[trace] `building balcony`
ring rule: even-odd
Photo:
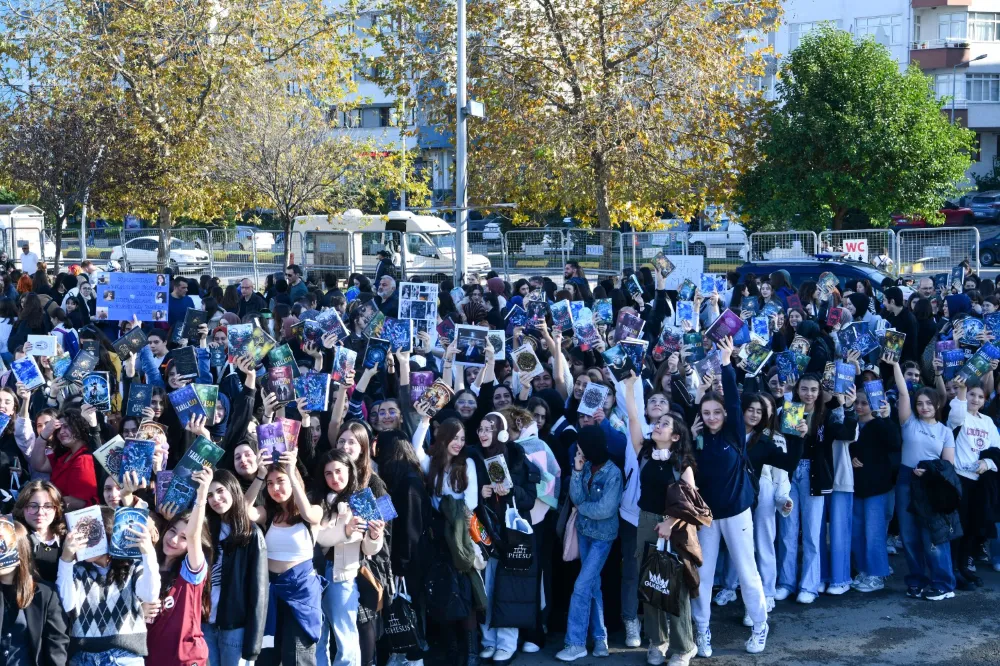
[[[914,9],[943,7],[966,7],[971,6],[973,0],[912,0],[912,6]]]
[[[929,70],[949,68],[966,61],[970,58],[970,45],[968,41],[960,40],[924,40],[919,42],[913,42],[910,46],[910,61],[916,63],[925,71]]]

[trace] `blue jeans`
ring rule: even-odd
[[[334,582],[332,573],[333,563],[328,562],[326,576],[330,582],[324,593],[322,601],[324,619],[320,638],[317,644],[317,666],[330,666],[329,649],[331,633],[336,645],[336,657],[332,663],[336,666],[360,666],[361,661],[360,642],[357,624],[357,617],[359,602],[359,595],[356,579],[338,582]]]
[[[244,628],[222,630],[213,625],[203,622],[201,626],[209,652],[209,666],[246,666],[252,663],[242,658]]]
[[[915,515],[908,510],[910,503],[911,484],[913,477],[913,469],[906,466],[900,466],[896,489],[896,506],[900,509],[897,513],[909,574],[904,578],[908,586],[925,587],[931,583],[945,591],[953,591],[956,583],[952,568],[950,543],[935,545],[931,542],[930,532],[918,523]]]
[[[820,538],[821,550],[822,577],[823,583],[835,585],[849,584],[851,580],[851,550],[853,499],[853,493],[849,492],[834,491],[831,495],[826,495],[824,510],[826,520],[824,520]],[[829,534],[829,550],[826,545]]]
[[[802,592],[817,593],[821,576],[820,553],[820,535],[823,518],[824,500],[822,496],[810,496],[810,460],[801,460],[791,479],[791,491],[789,496],[793,501],[793,509],[790,515],[779,522],[782,558],[779,569],[778,585],[793,591],[797,589]],[[802,569],[800,578],[796,577],[798,556],[798,537],[800,526],[802,530]]]
[[[866,575],[883,577],[889,575],[889,565],[886,547],[887,532],[886,507],[890,497],[895,495],[890,491],[881,495],[854,499],[851,544],[852,553],[858,570]]]
[[[120,649],[114,649],[106,651],[94,653],[86,652],[78,652],[70,658],[69,663],[72,666],[145,666],[144,658],[133,654],[126,650]]]
[[[607,633],[604,621],[603,600],[601,589],[601,573],[611,548],[612,542],[593,539],[578,533],[579,548],[581,559],[581,570],[576,580],[570,602],[565,641],[567,645],[586,646],[588,626],[595,641],[607,641]]]
[[[621,539],[622,558],[621,579],[621,612],[623,620],[638,620],[638,595],[639,563],[634,555],[637,544],[637,526],[633,525],[620,517],[619,522],[619,535]]]

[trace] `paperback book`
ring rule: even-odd
[[[11,368],[18,382],[24,385],[29,391],[42,386],[46,383],[35,361],[35,358],[31,356],[25,356],[20,359],[12,361]]]
[[[886,399],[882,379],[864,382],[863,388],[868,400],[871,409],[874,411],[881,409],[882,405],[886,404]]]
[[[644,359],[648,344],[645,340],[633,339],[627,339],[619,342],[619,344],[628,356],[637,374],[641,374],[644,364]]]
[[[883,345],[885,355],[897,362],[900,360],[906,335],[902,332],[892,329],[885,330],[885,339]]]
[[[454,395],[454,391],[448,384],[441,380],[437,380],[427,387],[419,397],[413,403],[414,408],[420,406],[426,410],[428,414],[432,417],[449,404]]]
[[[363,368],[375,368],[384,364],[389,351],[389,341],[377,338],[369,338],[363,361]]]
[[[754,377],[757,376],[770,359],[773,353],[766,345],[756,340],[751,340],[751,342],[743,347],[740,352],[740,357],[742,360],[741,366],[748,376]]]
[[[680,301],[677,303],[676,316],[677,325],[684,329],[685,324],[692,330],[698,330],[698,319],[695,314],[694,302],[690,301]]]
[[[653,261],[654,265],[662,277],[666,278],[675,268],[675,266],[667,257],[662,251],[657,253]]]
[[[218,401],[219,387],[213,384],[192,384],[196,394],[206,414],[206,425],[215,425],[216,406]]]
[[[789,435],[800,436],[797,427],[799,423],[805,419],[805,405],[801,403],[785,401],[782,413],[781,432]]]
[[[188,385],[167,394],[182,426],[186,428],[188,423],[193,416],[207,416],[205,411],[200,402],[192,385]]]
[[[751,317],[756,316],[760,310],[760,303],[758,297],[754,296],[746,296],[741,299],[741,312],[749,312]]]
[[[836,377],[833,393],[842,395],[847,394],[849,387],[855,385],[856,367],[851,363],[836,361]]]
[[[607,397],[609,393],[608,387],[595,382],[590,382],[587,385],[581,397],[577,412],[591,416],[599,409],[603,409]]]
[[[112,347],[121,359],[124,360],[137,353],[148,344],[148,338],[140,326],[133,326],[130,331],[112,343]]]
[[[524,344],[512,353],[512,361],[515,369],[519,374],[521,383],[528,382],[541,373],[544,369],[535,353],[534,348],[529,344]]]
[[[412,352],[413,330],[413,319],[399,319],[390,317],[385,319],[382,331],[382,335],[390,344],[390,349],[393,353],[400,352]]]
[[[354,370],[357,357],[357,353],[352,349],[342,346],[337,346],[335,352],[333,364],[330,376],[331,381],[337,384],[344,384],[349,373]]]
[[[605,299],[598,299],[593,302],[593,320],[596,325],[609,325],[613,323],[613,311],[610,297]]]
[[[121,470],[122,454],[125,444],[125,440],[120,436],[116,436],[111,439],[96,450],[93,455],[94,459],[98,462],[108,475],[116,479],[121,479]]]
[[[709,327],[705,332],[705,336],[717,343],[728,337],[735,337],[743,327],[744,323],[736,313],[726,308],[719,316]]]
[[[490,481],[495,490],[501,489],[508,491],[513,488],[512,478],[505,458],[502,454],[485,459],[484,461]]]
[[[198,487],[192,478],[194,472],[202,469],[206,466],[213,467],[218,463],[224,453],[223,449],[204,437],[198,436],[181,458],[173,470],[173,476],[164,497],[164,502],[176,504],[180,513],[191,509]]]
[[[962,333],[960,341],[963,345],[976,346],[980,345],[979,335],[985,331],[985,325],[982,320],[972,317],[967,317],[961,320],[961,327]]]
[[[347,501],[353,515],[358,517],[367,522],[382,520],[382,516],[371,488],[364,488],[350,497]]]
[[[349,332],[338,313],[334,308],[322,311],[314,321],[319,325],[324,334],[333,334],[335,337],[335,343],[340,342],[349,337]]]
[[[81,350],[76,356],[70,366],[67,370],[64,378],[71,382],[82,383],[83,379],[94,370],[98,362],[97,356],[85,350]],[[12,365],[16,365],[19,362],[15,361]]]
[[[328,408],[329,390],[332,374],[308,372],[293,380],[296,398],[306,398],[305,409],[310,412],[324,412]]]
[[[751,333],[759,338],[762,342],[766,343],[770,341],[770,330],[768,318],[763,316],[756,316],[751,319]]]
[[[82,383],[82,393],[85,403],[92,405],[100,412],[106,412],[111,409],[110,394],[110,386],[107,372],[93,372],[85,377]]]
[[[76,561],[80,562],[103,555],[108,554],[109,550],[108,537],[106,533],[101,507],[96,504],[82,509],[66,513],[65,517],[68,530],[82,533],[86,540],[83,546],[76,552]]]
[[[252,337],[252,333],[254,328],[253,324],[228,325],[227,332],[229,346],[228,355],[229,362],[232,363],[238,358],[248,354]]]
[[[276,366],[268,369],[268,383],[271,391],[276,397],[280,404],[286,404],[290,402],[294,399],[293,375],[291,368],[287,366]]]
[[[50,366],[52,370],[53,377],[62,378],[73,362],[69,352],[63,352],[49,359]]]
[[[688,279],[685,279],[678,290],[678,299],[681,301],[690,301],[694,299],[696,288],[695,283]]]
[[[456,330],[458,352],[454,361],[464,365],[483,366],[485,362],[485,352],[488,329],[485,327],[477,326],[457,325]]]
[[[944,351],[941,355],[943,365],[942,372],[944,380],[947,381],[952,380],[966,361],[966,356],[964,350],[958,349]]]
[[[558,330],[564,332],[573,331],[573,319],[569,301],[562,300],[554,303],[550,306],[550,311],[552,318],[553,331]]]
[[[434,371],[417,371],[410,373],[410,383],[409,390],[411,405],[415,405],[421,397],[434,382]]]
[[[622,381],[631,375],[636,370],[630,356],[619,343],[601,353],[609,370],[618,381]]]
[[[169,352],[168,356],[172,361],[176,370],[177,375],[182,378],[192,379],[198,377],[198,369],[197,354],[194,347],[189,346],[175,349]]]
[[[135,472],[139,481],[150,482],[152,478],[153,458],[155,450],[155,442],[150,440],[126,439],[122,453],[120,475],[117,480],[122,484],[127,473]]]
[[[133,540],[131,530],[147,525],[148,519],[148,509],[121,506],[115,509],[115,513],[109,551],[112,558],[141,560],[142,556],[140,550]]]
[[[640,338],[645,322],[639,317],[637,312],[631,308],[622,308],[619,312],[615,330],[615,341],[617,342],[629,338]]]

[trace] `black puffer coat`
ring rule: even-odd
[[[962,492],[960,479],[952,463],[940,459],[920,462],[917,468],[926,470],[922,476],[914,476],[911,482],[911,491],[909,511],[915,515],[919,525],[930,532],[932,544],[939,545],[961,538],[963,534],[958,508]]]

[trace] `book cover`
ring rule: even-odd
[[[86,351],[91,354],[96,358],[100,356],[100,343],[95,339],[88,338],[88,339],[80,339],[80,348],[82,351]]]
[[[553,325],[553,330],[557,330],[565,332],[573,330],[573,319],[569,301],[562,300],[554,303],[550,306],[550,311],[552,318]]]
[[[158,509],[163,506],[165,495],[173,477],[173,471],[167,470],[156,472],[155,505]]]
[[[290,346],[286,343],[273,347],[269,352],[267,356],[268,363],[271,367],[280,366],[287,366],[291,367],[297,365],[295,361],[293,352]]]
[[[125,440],[120,436],[116,436],[111,439],[96,450],[93,455],[94,459],[101,465],[108,475],[116,479],[121,479],[121,468],[122,454],[125,444]]]
[[[545,322],[546,318],[549,314],[549,307],[547,303],[543,301],[532,301],[527,303],[525,308],[527,313],[529,326],[537,328],[541,323]]]
[[[389,341],[390,345],[390,349],[393,353],[401,351],[406,352],[412,352],[413,326],[413,319],[408,319],[386,318],[383,325],[382,334],[385,339]]]
[[[820,300],[828,300],[832,294],[839,286],[839,281],[833,273],[829,272],[823,272],[820,276],[817,282],[817,290]]]
[[[842,351],[845,356],[849,350],[857,350],[862,357],[867,356],[870,352],[879,347],[878,340],[863,322],[853,322],[838,332],[838,336],[841,342]]]
[[[696,285],[690,279],[685,279],[678,290],[678,299],[682,301],[692,301],[694,298],[696,290]]]
[[[497,489],[509,490],[513,488],[512,478],[505,458],[502,454],[487,458],[484,461],[491,484]]]
[[[773,301],[768,301],[762,306],[760,315],[765,317],[770,318],[777,314],[785,312],[780,304]]]
[[[782,384],[786,384],[790,381],[796,381],[799,377],[797,364],[795,358],[795,352],[791,350],[787,350],[779,353],[775,356],[779,380]]]
[[[142,556],[140,551],[130,537],[130,528],[146,525],[148,520],[148,509],[121,506],[115,509],[115,513],[110,544],[110,555],[115,558],[141,560]]]
[[[937,354],[941,354],[945,351],[957,349],[957,345],[953,339],[941,341],[936,342],[935,346]]]
[[[722,341],[725,337],[731,337],[735,338],[737,333],[743,328],[744,323],[736,313],[726,308],[719,316],[709,327],[705,332],[705,336],[717,343]]]
[[[315,320],[302,320],[292,326],[291,329],[292,336],[302,345],[308,342],[312,342],[318,346],[322,346],[323,329]]]
[[[128,333],[122,336],[112,343],[112,347],[121,359],[124,360],[137,353],[148,344],[148,338],[140,326],[133,326]]]
[[[941,273],[935,274],[932,278],[934,283],[935,291],[941,291],[946,290],[948,285],[949,273]]]
[[[436,329],[438,333],[440,343],[443,348],[447,348],[455,338],[455,332],[456,328],[454,322],[448,318],[444,318],[441,322],[437,324]]]
[[[983,352],[990,360],[1000,360],[1000,347],[996,346],[996,344],[989,342],[985,342],[982,346],[979,351]],[[2,432],[3,428],[0,428],[0,432]]]
[[[195,348],[191,346],[181,347],[168,352],[168,357],[173,363],[179,378],[196,378],[198,374],[197,354]]]
[[[367,522],[378,520],[382,520],[382,516],[371,488],[364,488],[350,497],[348,500],[348,504],[354,516],[359,517]]]
[[[963,266],[954,266],[950,273],[950,277],[949,282],[954,289],[960,294],[964,292],[964,281],[965,271]]]
[[[839,307],[829,308],[826,321],[826,325],[831,328],[838,326],[841,322],[843,318],[843,309]]]
[[[389,341],[377,338],[369,338],[367,344],[363,361],[363,368],[375,368],[385,363],[386,358],[389,353]]]
[[[799,422],[805,419],[805,405],[801,403],[785,401],[782,413],[781,432],[785,434],[800,436],[796,428]]]
[[[667,258],[665,254],[661,251],[655,255],[653,262],[656,269],[660,271],[661,276],[665,278],[675,269],[675,265]]]
[[[93,372],[83,378],[82,387],[82,393],[85,403],[92,405],[100,412],[106,412],[111,409],[109,380],[107,372]]]
[[[200,384],[192,384],[196,394],[206,414],[206,425],[215,425],[216,405],[218,401],[219,389],[218,385]]]
[[[197,485],[192,479],[193,472],[200,470],[205,466],[214,467],[225,452],[211,441],[199,435],[185,452],[173,470],[173,476],[164,497],[164,503],[173,503],[177,505],[180,512],[187,511],[191,506],[195,498],[197,490]]]
[[[485,362],[485,345],[487,337],[488,329],[484,327],[461,325],[457,325],[456,330],[458,352],[454,362],[469,365],[482,366]]]
[[[343,384],[346,380],[347,375],[355,368],[357,353],[353,350],[342,346],[338,346],[335,351],[333,363],[330,375],[331,381],[337,384]]]
[[[386,494],[375,499],[379,512],[383,521],[388,522],[399,516],[395,509],[389,494]]]
[[[892,329],[888,329],[885,333],[884,350],[886,355],[898,362],[900,360],[906,335],[902,332]]]
[[[677,303],[676,316],[677,325],[683,328],[686,323],[692,330],[698,330],[698,320],[695,314],[694,302],[690,301],[680,301]]]
[[[773,353],[770,349],[760,342],[756,340],[752,340],[740,350],[741,366],[748,376],[754,377],[758,375],[771,357]]]
[[[615,341],[617,342],[629,338],[640,338],[645,323],[632,308],[622,308],[619,312],[618,319],[615,330]]]
[[[618,343],[629,357],[635,369],[637,374],[641,374],[644,364],[644,359],[648,344],[645,340],[627,339]]]
[[[192,385],[188,385],[167,394],[173,406],[182,427],[186,427],[192,416],[207,416]]]
[[[743,296],[741,303],[741,311],[749,312],[751,317],[757,315],[760,310],[760,303],[758,297],[754,296]]]
[[[609,393],[608,387],[595,382],[591,382],[587,384],[581,397],[577,412],[591,416],[599,409],[603,409],[607,397]]]
[[[506,357],[506,339],[504,331],[491,329],[487,333],[487,338],[494,351],[494,358],[499,361]]]
[[[622,381],[626,378],[631,375],[635,368],[629,355],[619,343],[601,353],[609,370],[618,381]]]
[[[684,333],[682,338],[683,348],[689,352],[688,358],[688,362],[694,362],[705,358],[706,352],[703,345],[704,337],[702,333],[694,331]]]
[[[228,352],[226,344],[210,344],[210,368],[221,368],[225,366],[228,360]]]
[[[166,443],[167,441],[167,432],[165,427],[154,421],[143,421],[140,425],[137,435],[138,439],[146,439]]]
[[[18,382],[24,384],[27,389],[31,390],[43,386],[46,382],[32,356],[25,356],[20,359],[12,361],[11,368]]]
[[[286,404],[294,399],[293,376],[291,368],[287,366],[276,366],[268,369],[268,382],[271,393],[274,393],[279,403]]]
[[[380,311],[376,311],[363,330],[363,334],[369,337],[382,337],[386,318],[384,314]]]
[[[642,296],[643,290],[640,282],[636,273],[632,273],[626,280],[624,285],[629,295],[633,297]]]
[[[653,349],[653,353],[666,356],[675,352],[679,352],[682,344],[683,332],[679,328],[664,326]]]
[[[94,370],[98,362],[98,358],[90,352],[81,349],[77,354],[70,366],[63,377],[71,382],[82,383],[83,379]]]
[[[5,515],[0,518],[0,569],[15,567],[19,564],[20,558],[17,543],[18,541],[15,526],[11,519]]]
[[[301,429],[301,422],[293,419],[283,417],[276,420],[280,423],[285,444],[286,450],[291,450],[297,447],[299,436]]]
[[[194,344],[194,341],[197,337],[199,327],[203,324],[207,324],[207,311],[189,307],[186,312],[183,328],[183,337],[188,339],[190,344]]]
[[[706,353],[705,357],[693,363],[693,367],[698,377],[703,378],[711,373],[717,381],[721,378],[721,359],[717,350],[713,350],[710,352]]]
[[[786,299],[788,310],[795,309],[804,310],[800,299],[798,295],[793,293],[788,295]]]
[[[965,352],[960,349],[945,350],[941,355],[943,366],[942,372],[944,380],[948,381],[954,378],[960,368],[965,364],[966,360]]]
[[[321,328],[324,334],[333,334],[336,338],[335,342],[341,342],[349,337],[349,332],[335,309],[331,308],[323,311],[316,317],[315,321]]]
[[[702,273],[700,280],[700,288],[701,294],[707,298],[711,294],[716,292],[716,280],[714,274]]]
[[[251,324],[239,324],[237,325],[228,325],[227,332],[229,346],[228,355],[228,359],[231,364],[237,358],[248,355],[254,326]]]
[[[76,561],[80,562],[103,555],[108,554],[109,550],[108,538],[106,532],[100,506],[95,505],[67,513],[65,515],[67,527],[70,531],[77,531],[86,536],[86,543],[76,554]]]
[[[983,314],[983,320],[985,329],[993,336],[994,340],[1000,340],[1000,312],[992,312],[994,313]]]
[[[821,386],[823,390],[833,394],[836,382],[836,362],[828,362],[825,366],[821,382]]]
[[[596,299],[593,304],[593,318],[595,325],[610,325],[613,321],[613,310],[610,297],[605,299]]]
[[[982,320],[972,317],[967,317],[961,320],[962,334],[960,340],[961,344],[979,347],[980,343],[978,336],[985,331],[985,326]]]
[[[26,342],[31,344],[31,349],[26,352],[28,355],[50,357],[55,356],[57,352],[57,341],[55,336],[49,335],[32,335],[28,334]]]
[[[420,398],[434,382],[434,372],[430,371],[418,371],[410,373],[410,384],[409,388],[411,405],[415,405]]]
[[[414,407],[421,406],[425,407],[429,415],[433,416],[450,403],[454,394],[454,390],[442,380],[436,380],[424,390],[417,400],[413,402]]]
[[[587,309],[584,301],[575,300],[570,302],[570,310],[574,326],[578,321],[584,309]],[[591,314],[587,317],[592,318],[592,314]]]
[[[514,369],[519,373],[521,382],[528,382],[541,373],[544,369],[535,353],[534,348],[529,344],[524,344],[512,353],[512,360],[514,365]]]
[[[836,364],[836,375],[834,389],[833,393],[842,395],[847,393],[849,387],[855,385],[856,368],[853,364],[839,361]]]
[[[122,484],[126,473],[135,472],[140,481],[144,480],[148,483],[152,479],[153,457],[156,443],[150,440],[126,439],[122,453],[120,473],[118,480]]]
[[[600,341],[600,335],[592,319],[584,318],[580,321],[574,321],[574,332],[579,346],[582,351],[586,351],[598,345]],[[584,310],[581,314],[588,311]]]
[[[770,339],[770,331],[768,318],[763,316],[756,316],[751,319],[751,333],[757,337],[766,344]]]
[[[466,293],[462,287],[455,287],[448,292],[451,296],[455,305],[459,306],[462,301],[466,298]]]
[[[63,352],[49,359],[50,366],[54,377],[58,378],[62,378],[72,363],[72,358],[68,352]]]
[[[886,401],[882,379],[863,382],[864,391],[867,397],[870,407],[872,411],[878,411]]]
[[[527,313],[524,308],[517,304],[513,304],[504,317],[509,331],[517,327],[524,327],[528,321]]]
[[[266,332],[263,328],[257,326],[252,328],[248,350],[256,364],[260,365],[271,349],[276,346],[276,342],[273,337]]]
[[[989,356],[981,350],[973,354],[959,371],[958,376],[963,376],[967,382],[970,378],[981,379],[986,373],[990,372],[991,360]]]
[[[296,398],[306,398],[305,409],[310,412],[325,412],[328,406],[329,389],[332,378],[331,374],[308,372],[293,380]]]

